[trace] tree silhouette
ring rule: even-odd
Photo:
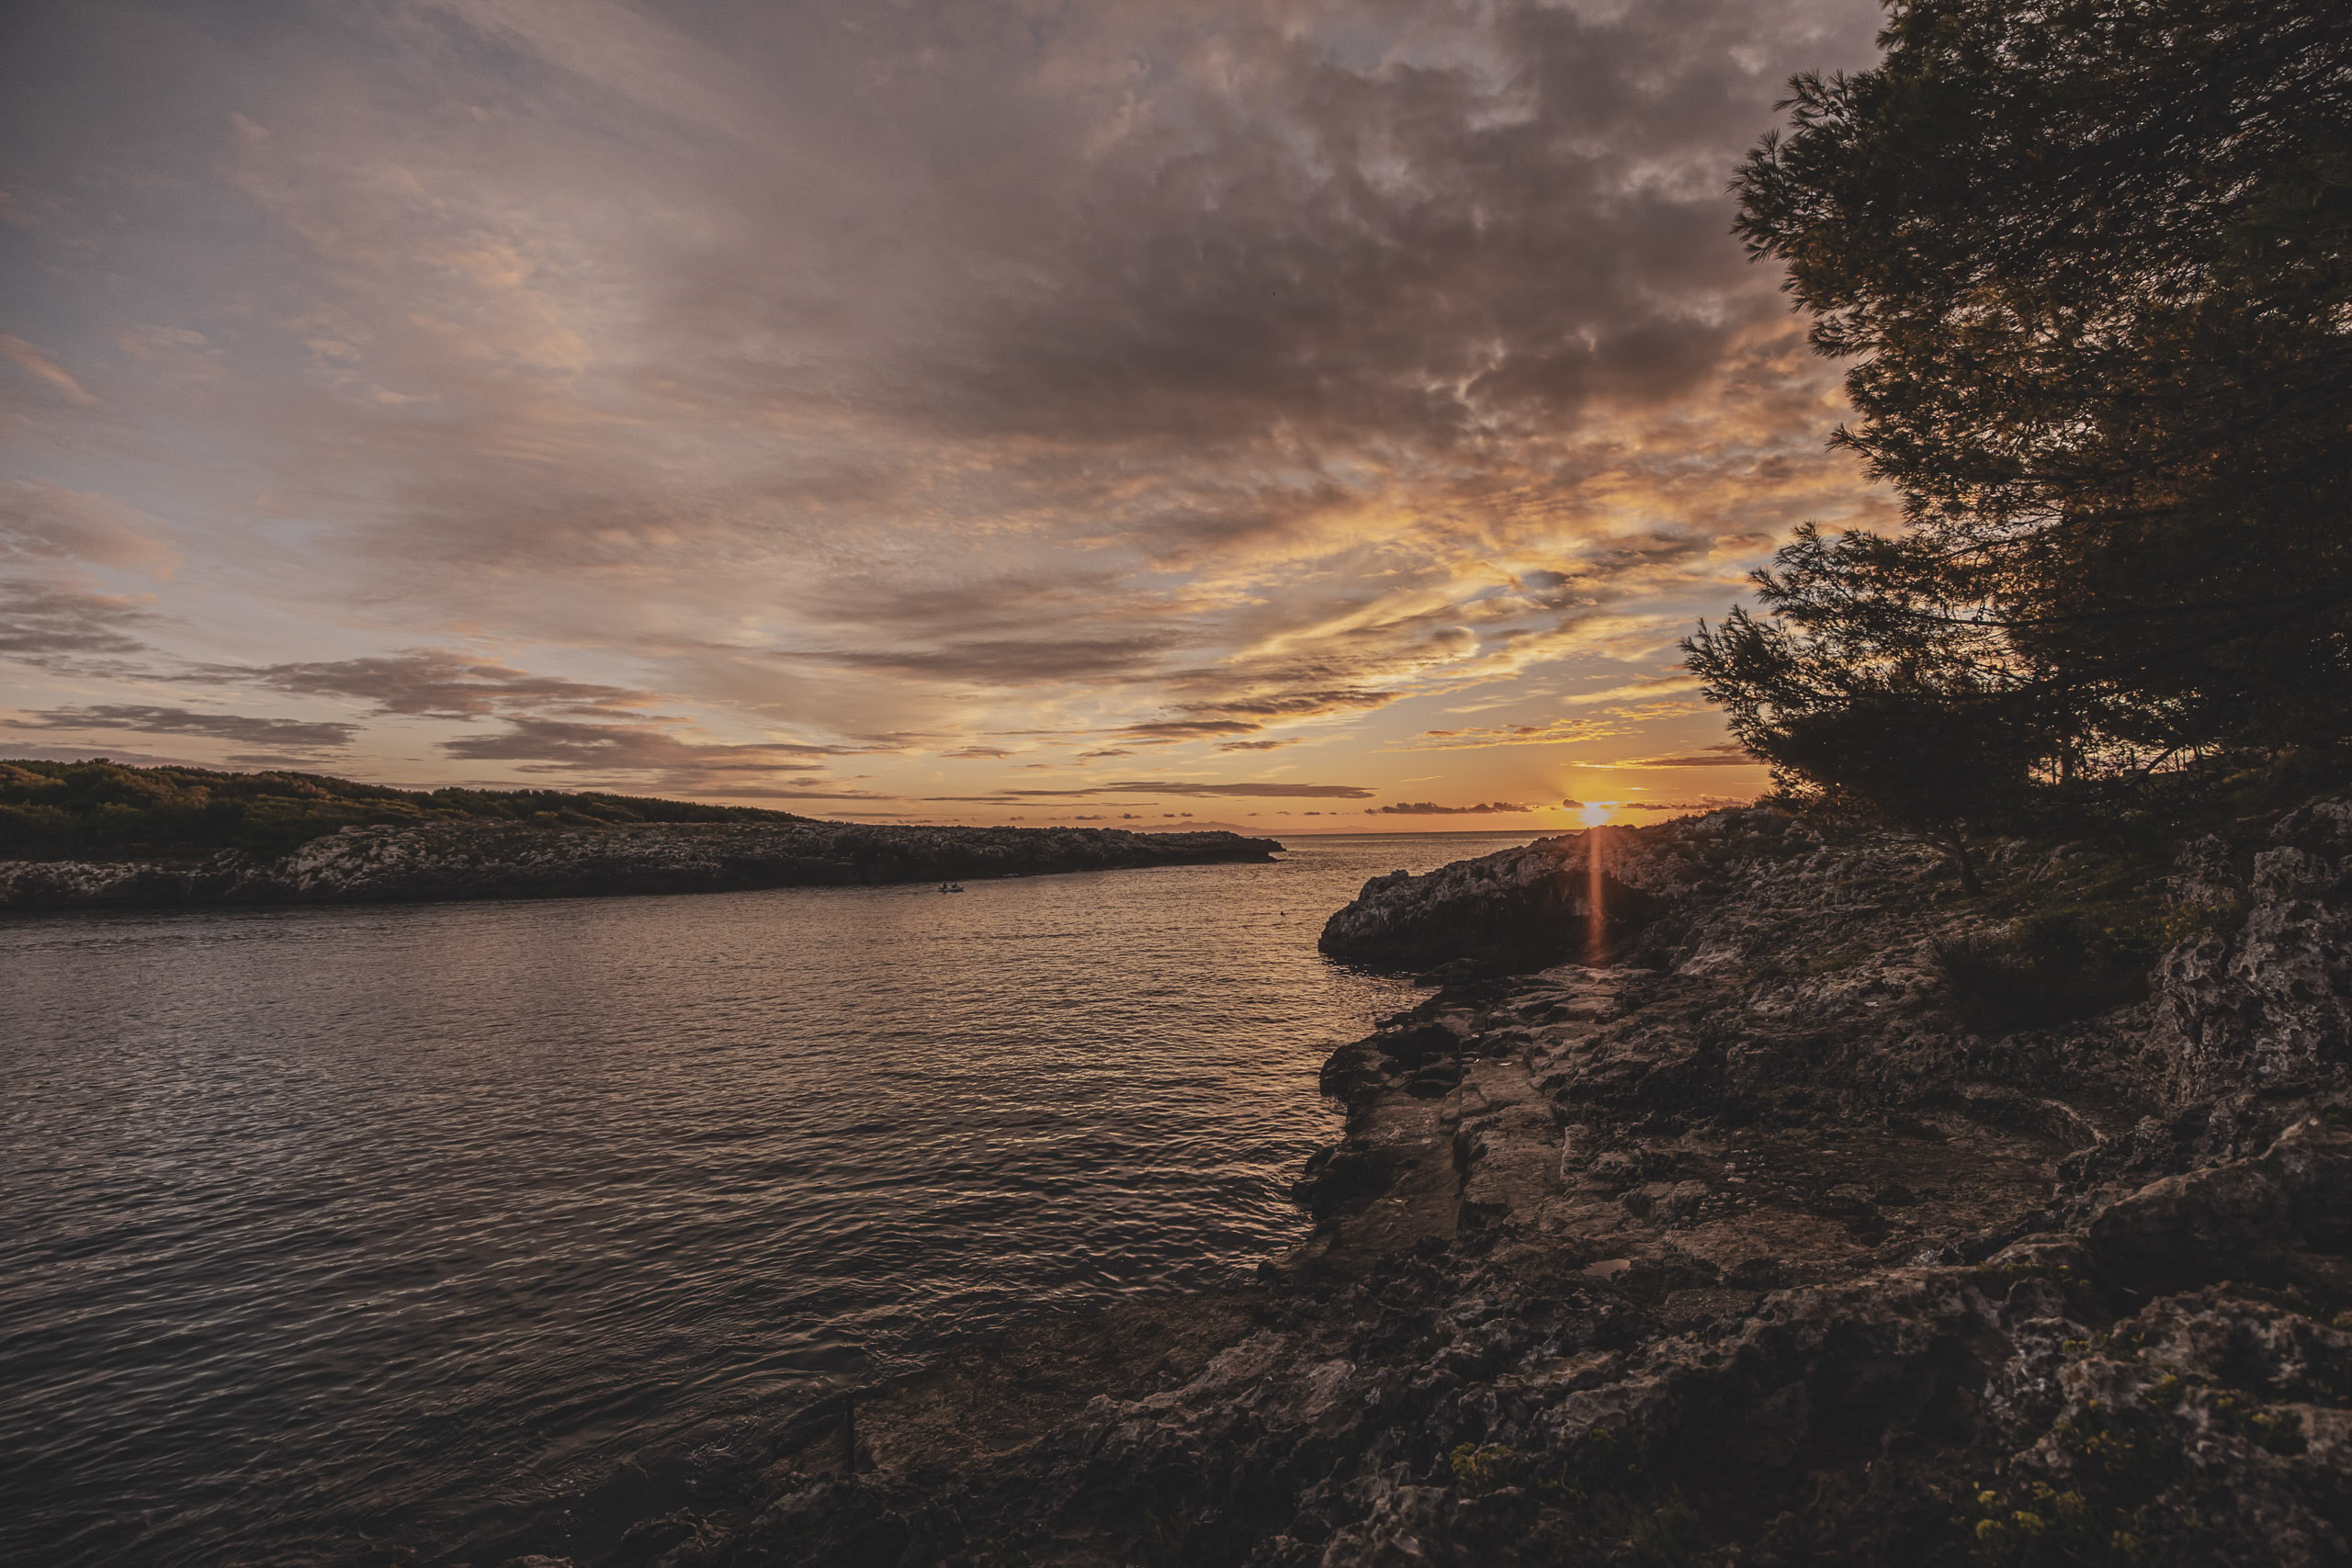
[[[1787,134],[1767,136],[1738,174],[1739,231],[1755,255],[1782,261],[1817,352],[1857,361],[1846,381],[1857,419],[1833,437],[1903,494],[1905,524],[1897,537],[1800,536],[1757,581],[1770,620],[1740,614],[1686,645],[1740,738],[1797,781],[1902,812],[1884,758],[1951,748],[1983,760],[1980,795],[1937,807],[1953,819],[1992,812],[2018,782],[2143,769],[2188,754],[2342,739],[2352,723],[2352,6],[2279,0],[1911,0],[1891,6],[1881,65],[1859,75],[1795,79]]]

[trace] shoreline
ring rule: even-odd
[[[731,1497],[654,1517],[579,1568],[855,1562],[1312,1564],[2007,1561],[2059,1532],[2125,1561],[2321,1563],[2340,1559],[2352,1489],[2351,986],[2321,997],[2268,981],[2343,951],[2352,919],[2352,804],[2321,802],[2248,846],[2255,871],[2175,880],[2175,904],[2221,892],[2245,908],[2243,924],[2185,937],[2162,959],[2148,999],[2002,1035],[1963,1028],[1945,1010],[1934,944],[1980,939],[2001,912],[1958,900],[1937,857],[1887,839],[1831,840],[1774,813],[1724,812],[1614,846],[1606,871],[1655,902],[1603,958],[1499,976],[1476,956],[1430,951],[1448,983],[1330,1056],[1321,1077],[1348,1122],[1298,1185],[1315,1226],[1270,1280],[1241,1292],[1127,1303],[976,1340],[860,1394],[854,1474],[823,1421],[779,1439]],[[1555,840],[1561,887],[1598,879]],[[2022,886],[2041,876],[2012,845],[2001,873]],[[1485,872],[1463,877],[1464,897],[1494,895]]]

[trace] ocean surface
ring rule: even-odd
[[[832,1389],[919,1363],[948,1339],[1035,1314],[1244,1280],[1305,1232],[1286,1188],[1339,1120],[1314,1085],[1324,1055],[1416,993],[1320,958],[1314,938],[1367,876],[1489,852],[1529,834],[1301,838],[1280,862],[976,882],[961,896],[919,887],[0,920],[0,1562],[52,1567],[302,1562],[370,1540],[415,1548],[424,1564],[599,1550],[679,1479],[718,1465]]]

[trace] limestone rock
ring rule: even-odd
[[[2174,897],[2195,908],[2244,907],[2243,925],[2202,932],[2166,954],[2158,970],[2155,1044],[2167,1059],[2173,1098],[2183,1101],[2236,1091],[2317,1091],[2352,1087],[2352,799],[2316,802],[2278,823],[2245,882],[2233,887],[2225,858],[2211,840],[2192,846],[2173,886]]]
[[[1607,952],[1646,923],[1660,906],[1661,896],[1687,884],[1690,870],[1678,857],[1616,829],[1591,829],[1460,862],[1417,878],[1401,871],[1368,880],[1356,899],[1329,918],[1317,945],[1330,955],[1385,964],[1425,968],[1466,962],[1501,972],[1520,971]]]
[[[1887,1565],[2070,1562],[2313,1568],[2352,1560],[2352,1119],[2341,1089],[2347,812],[2323,802],[2281,822],[2261,844],[2193,846],[2172,889],[2216,927],[2167,956],[2158,998],[2017,1039],[1972,1034],[1937,996],[1931,945],[1983,929],[1938,856],[1892,837],[1835,833],[1770,812],[1730,812],[1620,836],[1600,866],[1605,886],[1640,894],[1605,965],[1555,961],[1593,873],[1591,839],[1555,840],[1417,877],[1377,877],[1326,932],[1326,948],[1421,965],[1476,959],[1471,973],[1331,1054],[1321,1077],[1347,1122],[1298,1184],[1316,1229],[1170,1378],[1115,1371],[1013,1440],[958,1437],[996,1421],[933,1422],[928,1447],[886,1393],[859,1406],[888,1472],[846,1478],[779,1462],[768,1489],[668,1550],[667,1568],[849,1563],[1179,1562],[1207,1568],[1591,1568],[1630,1562]],[[2019,882],[2052,873],[2049,852],[1995,846],[1994,871]]]

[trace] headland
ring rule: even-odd
[[[1014,875],[1272,860],[1280,842],[1226,831],[1155,833],[1092,828],[968,828],[831,822],[774,811],[604,795],[531,791],[399,791],[310,774],[224,774],[192,769],[134,769],[110,763],[0,763],[0,913],[225,905],[347,903],[698,892],[963,881]]]

